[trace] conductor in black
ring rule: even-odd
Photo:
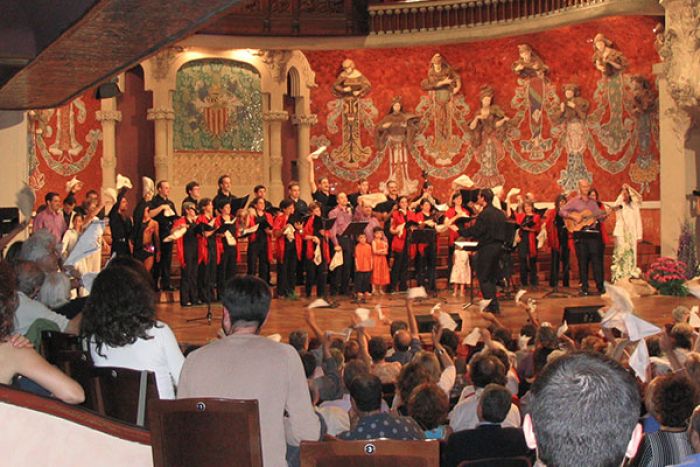
[[[473,226],[460,228],[460,235],[478,241],[477,253],[475,259],[477,276],[483,298],[492,300],[486,310],[497,314],[500,310],[496,295],[496,283],[498,279],[499,260],[502,253],[505,234],[506,217],[502,211],[492,205],[494,195],[491,189],[480,189],[477,200],[477,204],[482,207],[482,211],[477,217]]]

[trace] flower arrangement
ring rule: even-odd
[[[688,288],[685,286],[687,266],[684,262],[668,257],[660,257],[651,264],[646,274],[646,278],[650,284],[658,290],[660,294],[664,295],[679,296],[688,296]]]

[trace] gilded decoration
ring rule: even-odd
[[[191,180],[195,180],[204,185],[216,186],[218,178],[222,173],[229,173],[233,176],[236,185],[253,185],[265,179],[259,153],[237,153],[233,154],[229,152],[195,152],[176,152],[173,157],[173,185],[183,186]]]
[[[214,59],[207,59],[187,63],[177,72],[176,89],[173,98],[173,106],[175,115],[174,128],[174,151],[235,151],[262,152],[263,142],[262,113],[262,103],[260,77],[256,70],[249,65],[233,61]]]

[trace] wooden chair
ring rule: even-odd
[[[254,400],[233,400],[209,398],[194,398],[190,399],[152,401],[149,407],[149,416],[152,441],[154,467],[198,467],[241,466],[262,467],[262,451],[260,433],[258,401]]]
[[[531,467],[531,462],[527,457],[519,456],[520,457],[497,458],[492,458],[461,462],[458,467]]]
[[[48,362],[59,367],[59,353],[67,351],[73,351],[88,350],[83,345],[84,339],[78,336],[70,334],[54,331],[42,331],[41,336],[40,353]],[[60,368],[64,371],[67,370]]]
[[[155,373],[151,372],[112,367],[93,367],[91,372],[96,389],[96,412],[109,417],[139,426],[148,427],[147,408],[152,401],[159,399]]]
[[[392,467],[396,466],[409,467],[431,467],[438,466],[440,462],[439,444],[438,440],[417,441],[381,440],[318,442],[301,442],[301,467],[332,467],[336,466],[351,467]]]

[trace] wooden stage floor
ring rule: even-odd
[[[202,345],[215,338],[220,326],[222,311],[221,303],[212,303],[213,320],[210,326],[206,320],[187,323],[188,319],[206,316],[207,311],[206,306],[200,306],[181,308],[179,303],[164,303],[157,306],[157,318],[167,323],[173,330],[180,344]],[[366,305],[352,304],[349,298],[341,297],[338,309],[316,309],[317,321],[323,330],[340,331],[350,325],[352,312],[359,306],[371,309],[378,303],[382,304],[383,310],[389,314],[392,319],[406,319],[404,294],[373,296]],[[304,318],[306,307],[311,300],[302,298],[295,301],[273,299],[270,315],[262,331],[263,335],[280,333],[284,342],[291,331],[301,328],[307,328]],[[542,289],[538,292],[529,293],[524,299],[530,297],[537,300],[539,316],[542,321],[548,321],[557,327],[562,320],[564,306],[587,306],[602,305],[606,302],[599,296],[578,297],[574,289],[566,290],[574,295],[569,298],[543,298],[548,290]],[[671,321],[670,314],[673,308],[679,305],[691,306],[699,302],[693,297],[684,297],[650,296],[634,299],[637,312],[642,318],[658,325],[662,325]],[[454,297],[444,289],[437,298],[428,299],[415,305],[416,315],[427,314],[439,299],[447,300],[442,305],[443,310],[456,314],[465,302],[464,298]],[[515,333],[526,322],[526,314],[512,301],[501,301],[501,314],[498,318]],[[472,306],[462,316],[469,328],[487,325],[479,316],[478,306]],[[369,329],[370,334],[375,335],[389,334],[388,326],[380,324],[375,328]]]

